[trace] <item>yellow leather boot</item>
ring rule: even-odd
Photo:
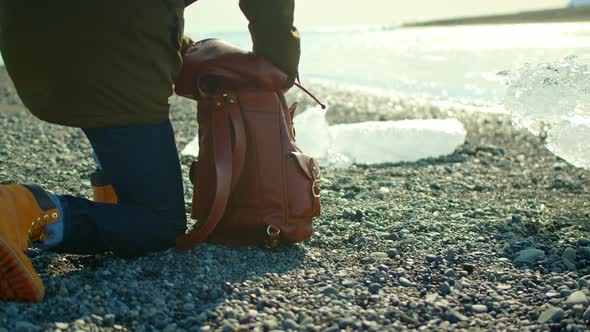
[[[61,211],[46,191],[34,185],[0,185],[0,301],[33,301],[38,302],[42,300],[45,292],[43,284],[26,253],[31,242],[43,242],[47,237],[45,226],[61,220]]]
[[[93,191],[93,201],[103,203],[107,203],[116,204],[118,200],[116,194],[112,185],[107,179],[103,172],[98,170],[92,173],[90,178]]]
[[[93,201],[101,203],[106,203],[117,204],[118,200],[117,196],[111,183],[107,178],[103,171],[101,162],[98,158],[97,154],[93,151],[92,156],[97,166],[97,170],[91,174],[90,179],[93,190]]]

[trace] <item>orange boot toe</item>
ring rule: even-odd
[[[0,301],[31,301],[38,302],[43,299],[45,291],[42,281],[27,255],[28,248],[31,242],[44,241],[46,237],[45,230],[46,225],[57,222],[61,219],[61,212],[47,193],[37,186],[33,185],[0,185]]]

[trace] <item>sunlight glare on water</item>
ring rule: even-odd
[[[447,98],[463,98],[498,103],[505,94],[505,82],[496,75],[500,71],[517,68],[526,63],[553,61],[574,54],[582,58],[590,56],[590,24],[532,24],[528,25],[506,25],[397,29],[386,31],[356,31],[303,34],[309,38],[305,42],[301,70],[303,77],[313,77],[342,83],[388,89],[396,92],[417,95],[424,94]]]
[[[497,105],[502,99],[506,90],[505,81],[496,73],[518,68],[527,63],[535,63],[555,61],[574,54],[581,59],[590,59],[590,23],[560,24],[492,25],[418,28],[344,27],[307,30],[302,26],[302,55],[300,69],[301,78],[305,81],[311,79],[323,81],[328,83],[377,89],[397,94],[417,96],[433,96],[440,99],[461,100],[467,105],[473,102]],[[247,50],[251,47],[251,38],[247,32],[202,33],[188,32],[196,40],[215,37],[224,39]]]

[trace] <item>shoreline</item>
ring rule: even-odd
[[[590,6],[579,8],[568,8],[552,9],[536,11],[528,11],[515,13],[473,17],[462,17],[436,20],[419,22],[410,22],[402,24],[402,28],[413,27],[451,26],[466,25],[482,25],[505,24],[520,24],[543,23],[562,23],[585,22],[590,22]]]

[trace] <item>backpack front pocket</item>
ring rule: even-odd
[[[318,164],[314,159],[309,156],[299,152],[290,152],[288,156],[286,171],[287,185],[287,192],[290,217],[310,217],[319,216],[320,212],[320,169]]]

